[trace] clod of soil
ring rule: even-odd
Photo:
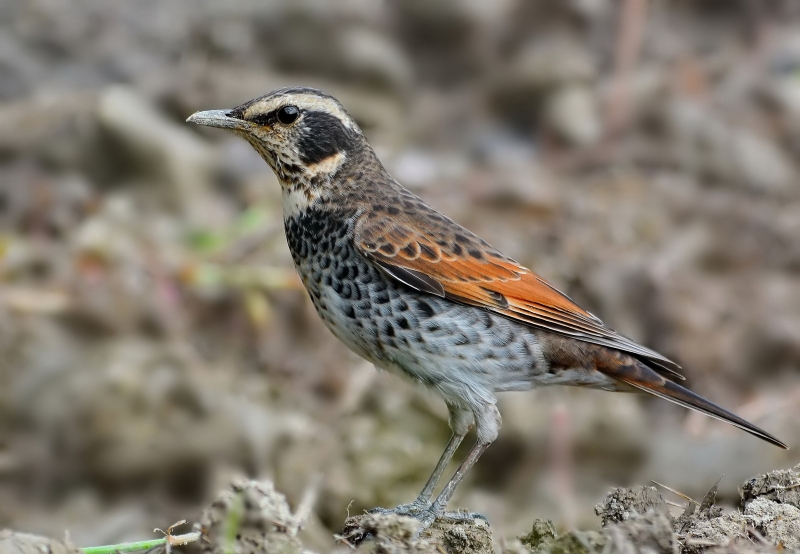
[[[81,550],[64,542],[32,534],[14,532],[10,530],[0,530],[0,554],[82,554]]]
[[[651,509],[660,512],[667,513],[667,505],[655,487],[637,487],[632,489],[620,488],[616,489],[609,494],[602,503],[595,507],[595,513],[601,518],[601,522],[604,527],[611,523],[619,523],[627,520],[637,514],[644,514]]]
[[[700,502],[689,502],[681,515],[675,519],[669,514],[667,504],[654,487],[619,488],[610,492],[595,511],[601,519],[602,529],[558,534],[550,521],[536,520],[527,535],[499,544],[494,543],[490,527],[482,520],[464,522],[439,519],[417,538],[418,521],[398,515],[368,514],[348,518],[339,540],[339,552],[353,552],[357,554],[631,554],[735,554],[800,553],[800,509],[797,505],[797,490],[800,486],[800,465],[791,470],[774,471],[747,481],[742,490],[742,508],[726,512],[715,504],[717,485],[713,486]],[[204,512],[195,528],[201,533],[200,548],[203,554],[309,554],[297,535],[306,517],[301,513],[293,514],[285,498],[267,481],[239,481],[222,493]],[[58,541],[7,531],[0,531],[0,554],[80,554],[80,550]]]
[[[358,545],[356,552],[366,554],[420,553],[473,554],[494,554],[492,535],[489,526],[481,520],[455,522],[442,519],[436,521],[417,538],[414,537],[419,525],[415,519],[403,516],[378,514],[366,514],[362,516],[354,516],[347,519],[341,537],[349,543]]]
[[[596,509],[597,515],[601,517],[603,528],[599,531],[573,531],[558,536],[551,523],[537,520],[530,534],[520,538],[523,547],[533,554],[602,554],[645,552],[649,554],[692,554],[755,553],[800,551],[800,510],[796,505],[800,484],[800,465],[791,470],[778,470],[749,480],[743,487],[742,498],[743,509],[726,513],[715,504],[717,488],[716,483],[699,504],[690,502],[679,518],[672,518],[662,497],[654,487],[622,488],[612,491]]]
[[[296,535],[301,523],[292,513],[284,495],[277,492],[270,481],[241,481],[233,483],[230,489],[223,492],[216,499],[203,513],[199,523],[194,527],[201,532],[200,544],[203,554],[300,554],[304,552],[303,546]]]
[[[766,474],[752,478],[743,485],[741,494],[742,498],[742,507],[746,507],[748,503],[757,498],[763,498],[784,504],[789,504],[800,509],[800,464],[792,469],[772,471]]]

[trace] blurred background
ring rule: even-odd
[[[500,537],[526,533],[534,517],[550,518],[561,528],[597,525],[592,509],[611,486],[658,481],[698,498],[722,475],[721,498],[732,503],[743,478],[800,462],[800,3],[791,1],[483,0],[272,0],[3,0],[0,4],[0,526],[61,537],[66,529],[78,546],[144,538],[180,519],[196,520],[200,509],[235,475],[270,477],[295,505],[314,475],[321,474],[320,495],[305,543],[325,551],[348,513],[410,501],[422,487],[449,436],[444,405],[430,394],[374,369],[341,346],[318,320],[293,270],[283,235],[278,183],[248,144],[228,134],[183,123],[196,110],[229,108],[283,85],[317,86],[338,97],[358,121],[393,176],[420,195],[562,289],[617,330],[683,363],[690,387],[777,435],[795,448],[786,453],[726,425],[657,400],[628,395],[557,388],[501,396],[504,429],[457,494],[451,506],[484,512]]]

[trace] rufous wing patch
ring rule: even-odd
[[[542,278],[499,252],[468,231],[429,208],[422,210],[418,207],[414,213],[405,213],[395,218],[364,216],[356,224],[356,245],[362,254],[376,262],[395,279],[421,291],[438,295],[441,289],[445,296],[455,301],[483,308],[532,326],[624,351],[647,360],[672,377],[682,379],[679,365],[657,353],[630,340],[604,325],[602,321],[582,308]]]

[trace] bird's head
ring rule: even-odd
[[[276,90],[229,110],[215,110],[198,112],[187,118],[188,122],[231,130],[246,139],[272,168],[285,187],[328,180],[339,171],[348,160],[371,152],[361,131],[354,120],[336,99],[319,90],[308,88],[285,88]]]

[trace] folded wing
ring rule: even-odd
[[[416,203],[414,213],[402,213],[392,217],[377,217],[363,218],[356,223],[356,246],[362,254],[376,263],[391,277],[417,290],[486,309],[528,325],[630,353],[671,377],[681,379],[680,366],[654,351],[642,346],[606,327],[600,319],[583,309],[539,276],[496,250],[472,233],[430,208]]]

